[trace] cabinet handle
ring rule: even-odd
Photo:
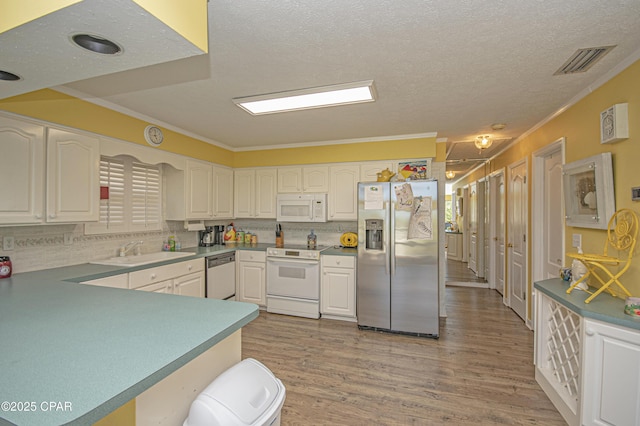
[[[42,216],[40,214],[36,214],[35,217],[35,218],[39,220],[39,218],[40,220]]]
[[[49,214],[49,218],[53,219],[54,218],[57,216],[54,214]]]
[[[335,262],[337,263],[335,264],[340,265],[341,262],[339,260]]]
[[[588,336],[592,336],[596,334],[594,330],[590,328],[586,328],[585,330],[585,334]]]
[[[190,263],[188,266],[188,270],[191,270],[192,269],[192,265]]]
[[[151,274],[150,278],[153,279],[154,279],[158,276],[154,273],[152,274]]]

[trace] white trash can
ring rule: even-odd
[[[191,405],[188,418],[184,421],[183,426],[244,426],[248,425],[257,426],[280,426],[280,416],[286,393],[284,385],[266,366],[254,359],[248,358],[238,363],[224,372],[200,393]]]

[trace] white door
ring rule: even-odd
[[[472,270],[477,275],[478,268],[477,265],[478,241],[478,221],[477,184],[474,182],[469,185],[469,200],[467,212],[468,212],[468,225],[469,243],[468,264],[468,268]]]
[[[460,201],[460,211],[459,213],[461,217],[460,229],[462,230],[463,234],[462,259],[463,262],[467,262],[469,261],[468,257],[470,241],[469,234],[470,236],[469,227],[469,187],[467,186],[463,188],[462,197]]]
[[[490,180],[491,184],[490,196],[490,200],[492,214],[490,216],[490,236],[489,240],[490,246],[490,251],[492,255],[491,262],[491,270],[489,282],[490,287],[496,289],[500,294],[504,296],[505,280],[505,227],[506,223],[505,216],[505,189],[504,174],[501,170],[499,173],[492,176]]]
[[[484,181],[478,181],[476,187],[477,194],[476,197],[476,208],[477,212],[476,217],[476,275],[480,278],[485,278],[485,264],[485,212],[486,208],[485,201],[485,190],[486,186]]]
[[[526,322],[527,314],[527,217],[528,213],[527,206],[527,160],[509,166],[508,228],[509,268],[509,279],[508,283],[509,291],[510,307]]]
[[[534,165],[533,173],[532,216],[537,219],[532,221],[532,282],[557,277],[564,260],[564,222],[563,199],[562,170],[564,137],[533,153]]]
[[[490,193],[491,187],[490,183],[487,179],[484,183],[484,195],[483,234],[484,248],[483,252],[484,272],[483,276],[487,281],[491,274],[491,263],[490,240],[490,216],[491,212]]]

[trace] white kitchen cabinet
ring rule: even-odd
[[[18,224],[39,223],[43,222],[44,178],[44,138],[45,130],[44,126],[0,116],[0,170],[0,182],[4,182],[0,204],[0,224]]]
[[[179,170],[169,167],[164,167],[166,201],[165,216],[166,220],[202,220],[213,219],[213,167],[211,163],[188,159],[185,163],[185,170]]]
[[[374,162],[367,162],[360,165],[360,182],[373,182],[377,181],[377,173],[378,173],[388,168],[392,172],[397,172],[395,163],[388,161],[376,161]]]
[[[173,280],[169,280],[151,284],[137,288],[135,289],[138,291],[142,291],[153,292],[158,293],[173,294]]]
[[[329,214],[328,219],[332,221],[337,220],[357,220],[358,206],[358,184],[361,169],[356,165],[336,165],[329,168],[330,178],[330,188],[328,196],[328,208]]]
[[[204,297],[205,279],[204,273],[197,272],[197,273],[192,274],[180,277],[173,280],[173,290],[174,294],[195,297]]]
[[[356,292],[355,282],[356,271],[355,266],[356,258],[351,256],[322,255],[321,260],[321,313],[323,317],[355,321],[356,319]]]
[[[98,138],[79,133],[50,128],[47,134],[46,206],[46,222],[83,222],[99,220],[99,199],[100,195],[99,174],[100,151]]]
[[[117,288],[128,289],[128,274],[127,273],[123,274],[115,275],[97,279],[82,282],[82,284],[101,286],[108,287]]]
[[[229,219],[233,218],[234,210],[233,206],[234,188],[234,174],[232,169],[218,166],[213,166],[213,217],[216,219]]]
[[[239,250],[237,253],[237,285],[236,289],[237,301],[244,302],[254,303],[260,306],[266,306],[266,252]]]
[[[276,218],[276,200],[277,168],[260,168],[262,169],[250,170],[243,169],[234,171],[234,217],[239,218]]]
[[[204,297],[205,270],[204,259],[199,258],[160,266],[152,267],[128,273],[128,285],[130,289],[187,295],[197,297]]]
[[[536,288],[534,292],[535,308],[535,377],[537,381],[569,425],[640,425],[640,349],[640,330],[581,316],[561,303]],[[607,318],[600,310],[610,302],[605,299],[612,297],[602,293],[597,300],[602,299],[600,307],[593,309],[603,318]],[[566,297],[566,285],[562,283],[557,291],[560,300]],[[592,308],[577,299],[586,311]],[[618,299],[617,304],[622,311],[622,303]]]
[[[446,237],[447,259],[460,261],[462,258],[462,234],[458,233],[445,233]]]
[[[329,168],[326,166],[316,166],[292,167],[278,168],[278,193],[325,193],[329,191]]]
[[[640,419],[640,331],[611,325],[585,317],[584,326],[582,399],[582,425],[639,425]]]

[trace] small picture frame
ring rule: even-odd
[[[567,226],[601,229],[607,229],[608,223],[615,212],[614,183],[613,178],[612,157],[610,152],[607,152],[563,165],[563,185],[565,205],[565,219]]]

